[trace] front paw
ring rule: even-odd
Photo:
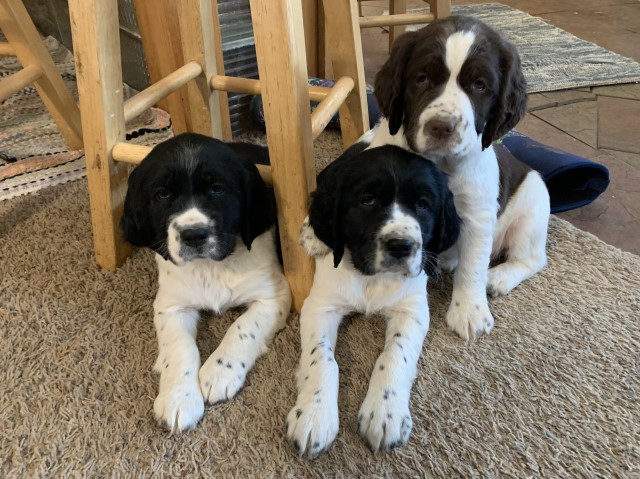
[[[301,455],[310,458],[315,457],[322,453],[331,445],[338,433],[339,422],[337,398],[325,394],[319,389],[308,394],[304,393],[299,395],[295,406],[287,416],[287,436]]]
[[[493,328],[494,320],[487,303],[486,298],[461,300],[454,297],[446,315],[446,321],[450,329],[456,332],[461,338],[465,340],[477,338],[483,334],[489,334]]]
[[[181,432],[189,429],[193,429],[204,414],[204,401],[198,384],[194,381],[187,381],[163,388],[162,387],[154,403],[154,413],[157,420],[168,429],[173,432]]]
[[[246,378],[247,368],[247,364],[243,361],[231,358],[211,355],[199,371],[199,377],[200,387],[207,403],[212,404],[227,400],[232,399],[242,387]]]
[[[412,421],[408,405],[408,400],[401,398],[393,388],[387,388],[382,390],[369,391],[360,409],[358,417],[358,430],[373,452],[381,450],[390,450],[408,441],[412,428]]]

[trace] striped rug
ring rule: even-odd
[[[83,150],[69,150],[51,117],[48,113],[34,87],[30,85],[21,90],[0,104],[0,201],[35,192],[45,188],[79,178],[85,175]],[[133,142],[152,145],[171,136],[171,123],[168,114],[161,110],[152,108],[127,125],[127,139]],[[45,42],[68,88],[77,101],[77,91],[74,65],[72,53],[50,36]],[[0,80],[22,68],[15,57],[0,57]],[[129,96],[135,92],[125,86],[125,96]]]

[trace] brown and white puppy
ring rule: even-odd
[[[360,140],[372,147],[390,143],[409,149],[436,163],[449,177],[449,184],[462,225],[459,241],[442,256],[440,264],[446,269],[455,269],[453,295],[446,319],[449,326],[465,339],[491,332],[494,320],[489,309],[486,292],[498,295],[505,294],[546,265],[546,241],[550,207],[548,191],[540,175],[516,159],[498,145],[494,148],[492,143],[514,127],[526,112],[526,84],[516,48],[487,25],[471,17],[453,16],[437,21],[418,31],[402,35],[394,44],[389,58],[376,77],[374,91],[384,117],[379,124]],[[503,257],[506,261],[489,269],[490,260]]]

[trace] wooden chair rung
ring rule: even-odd
[[[29,65],[19,71],[7,77],[0,82],[0,102],[4,100],[42,76],[43,72],[39,66],[35,65]]]
[[[129,99],[124,104],[124,111],[125,123],[138,116],[162,99],[183,86],[188,82],[202,73],[202,68],[199,63],[192,61],[179,68],[165,77]]]
[[[312,138],[315,140],[324,130],[329,122],[342,105],[355,86],[353,79],[349,77],[341,77],[334,85],[325,99],[320,102],[314,111],[311,116],[312,130]]]
[[[254,95],[261,95],[261,87],[260,80],[220,75],[216,75],[211,78],[211,88],[214,90]],[[331,88],[327,87],[309,86],[309,96],[311,101],[321,101],[325,99],[330,92]]]
[[[435,15],[431,14],[396,14],[392,15],[368,16],[358,18],[359,22],[360,28],[370,28],[384,26],[406,25],[419,24],[424,24],[432,22],[435,20]]]
[[[116,161],[133,165],[137,165],[151,152],[152,148],[149,146],[133,144],[121,142],[117,142],[113,147],[111,151],[111,155],[114,161]],[[256,165],[261,176],[268,185],[272,185],[273,181],[270,166],[262,165]]]
[[[7,42],[0,42],[0,56],[15,56],[16,54],[14,48]]]

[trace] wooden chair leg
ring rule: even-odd
[[[6,37],[14,52],[23,67],[36,65],[42,70],[42,75],[34,81],[35,88],[59,129],[70,149],[82,149],[82,134],[80,112],[40,37],[30,17],[21,0],[0,0],[0,29]]]
[[[315,190],[315,173],[312,140],[303,23],[302,6],[299,1],[283,0],[250,0],[257,56],[272,172],[277,204],[285,274],[291,287],[295,310],[300,310],[312,284],[314,267],[312,260],[307,256],[298,242],[301,225],[307,213],[309,194]]]
[[[389,0],[389,15],[400,14],[406,14],[407,10],[407,0]],[[399,26],[393,26],[389,27],[389,50],[391,49],[392,45],[396,38],[405,32],[406,28],[403,24]]]
[[[332,14],[325,16],[325,25],[333,71],[334,78],[345,76],[352,78],[355,84],[354,88],[339,111],[343,142],[345,149],[352,145],[365,131],[369,130],[369,122],[361,38],[356,0],[324,0],[324,10]]]
[[[113,271],[123,263],[130,250],[119,231],[119,222],[122,215],[128,170],[127,164],[114,162],[110,152],[116,143],[125,139],[124,111],[117,0],[70,0],[69,3],[80,106],[85,143],[85,155],[96,261],[103,267]]]
[[[431,12],[435,17],[436,19],[445,17],[451,15],[451,0],[425,0],[429,3]]]

